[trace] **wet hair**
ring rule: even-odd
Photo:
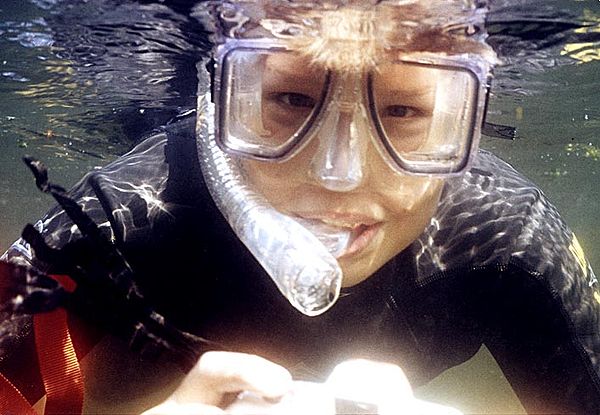
[[[299,0],[291,1],[260,0],[248,1],[233,0],[225,2],[203,2],[203,12],[196,11],[196,15],[211,16],[206,23],[215,34],[215,40],[218,44],[227,38],[259,38],[270,37],[286,41],[289,47],[309,57],[314,63],[339,70],[352,69],[375,65],[384,58],[397,58],[419,52],[441,53],[449,55],[462,54],[477,54],[494,63],[495,56],[490,46],[485,43],[486,34],[483,28],[486,9],[484,3],[461,0],[426,1],[422,0],[387,0],[305,1]]]

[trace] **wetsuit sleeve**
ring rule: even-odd
[[[68,192],[69,197],[73,199],[92,220],[109,240],[113,240],[124,232],[126,225],[136,218],[134,210],[105,210],[108,205],[121,207],[127,206],[132,200],[126,197],[118,203],[113,203],[119,196],[119,192],[126,192],[131,188],[142,189],[137,194],[145,195],[150,199],[157,199],[156,192],[160,192],[162,183],[166,180],[164,161],[164,145],[166,141],[165,133],[157,133],[141,143],[129,153],[98,171],[89,173]],[[3,306],[0,310],[0,371],[12,381],[33,404],[43,393],[43,388],[40,384],[32,330],[32,319],[31,315],[12,313],[6,302],[13,299],[2,298]],[[81,233],[70,217],[58,206],[52,209],[34,225],[48,246],[59,249],[74,241],[81,239]],[[26,241],[19,239],[0,257],[3,261],[33,269],[36,273],[51,274],[56,272],[52,264],[42,261]],[[31,363],[23,366],[24,361]]]
[[[129,206],[135,206],[135,200],[145,196],[150,201],[157,201],[166,181],[167,170],[164,158],[165,133],[158,133],[149,137],[128,153],[98,171],[87,173],[67,194],[73,199],[111,241],[124,236],[125,229],[131,226],[137,212]],[[67,244],[80,238],[81,233],[73,221],[60,206],[56,206],[34,225],[51,248],[62,248]],[[29,245],[22,239],[18,239],[1,258],[12,262],[32,266],[43,272],[48,272],[49,266],[37,258]]]
[[[555,209],[538,190],[538,198],[532,205],[509,262],[503,269],[499,279],[480,310],[487,317],[489,330],[484,341],[502,368],[505,375],[529,413],[600,413],[600,294],[597,279],[575,235],[565,224]]]

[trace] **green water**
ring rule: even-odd
[[[18,236],[25,223],[36,221],[52,204],[50,198],[36,191],[32,178],[19,159],[25,154],[35,155],[51,166],[51,179],[69,187],[87,171],[100,167],[124,152],[132,142],[113,118],[96,124],[72,122],[79,119],[95,120],[89,112],[110,114],[120,111],[129,102],[115,98],[90,107],[96,96],[104,98],[99,80],[88,77],[79,77],[72,61],[62,56],[57,44],[50,44],[53,34],[40,19],[50,13],[33,2],[3,0],[0,7],[0,251],[4,251]],[[532,179],[553,201],[576,234],[597,274],[600,269],[600,63],[597,45],[583,46],[584,55],[566,66],[520,74],[515,82],[523,91],[492,96],[489,111],[489,121],[517,126],[520,138],[514,141],[484,139],[482,146],[498,154]],[[522,413],[522,408],[490,355],[483,349],[470,362],[449,371],[416,393],[421,397],[453,404],[467,413]],[[596,1],[565,1],[565,4],[596,20],[600,15],[600,3]]]
[[[600,268],[600,95],[600,61],[560,68],[537,76],[535,80],[549,86],[537,95],[525,98],[518,102],[497,101],[492,103],[493,119],[518,126],[520,138],[514,142],[485,140],[483,146],[496,152],[533,180],[550,198],[577,235],[589,259],[596,269]]]

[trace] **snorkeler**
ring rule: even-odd
[[[213,52],[199,63],[198,110],[156,132],[120,159],[87,176],[68,193],[49,182],[43,165],[28,159],[39,187],[54,196],[60,203],[7,251],[1,270],[15,282],[17,295],[2,308],[0,374],[32,404],[47,395],[46,407],[134,413],[216,413],[231,406],[231,393],[250,392],[265,398],[281,398],[292,386],[292,380],[323,381],[339,362],[359,358],[399,366],[404,373],[395,377],[400,391],[425,384],[445,370],[469,359],[485,343],[528,412],[593,413],[600,412],[600,297],[597,280],[576,239],[541,191],[507,164],[478,147],[495,56],[485,41],[483,2],[366,1],[233,1],[201,3],[194,11],[214,34]],[[48,374],[38,313],[66,307],[72,347],[82,365],[72,363],[64,381],[77,386],[77,397],[53,393],[56,377]],[[23,371],[23,361],[35,362]]]

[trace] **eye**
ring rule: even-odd
[[[317,102],[311,97],[300,93],[288,92],[283,93],[279,93],[275,94],[276,101],[287,106],[297,108],[313,108]]]
[[[420,113],[418,110],[412,107],[401,105],[391,105],[384,108],[382,115],[385,117],[404,118],[413,117],[419,115]]]

